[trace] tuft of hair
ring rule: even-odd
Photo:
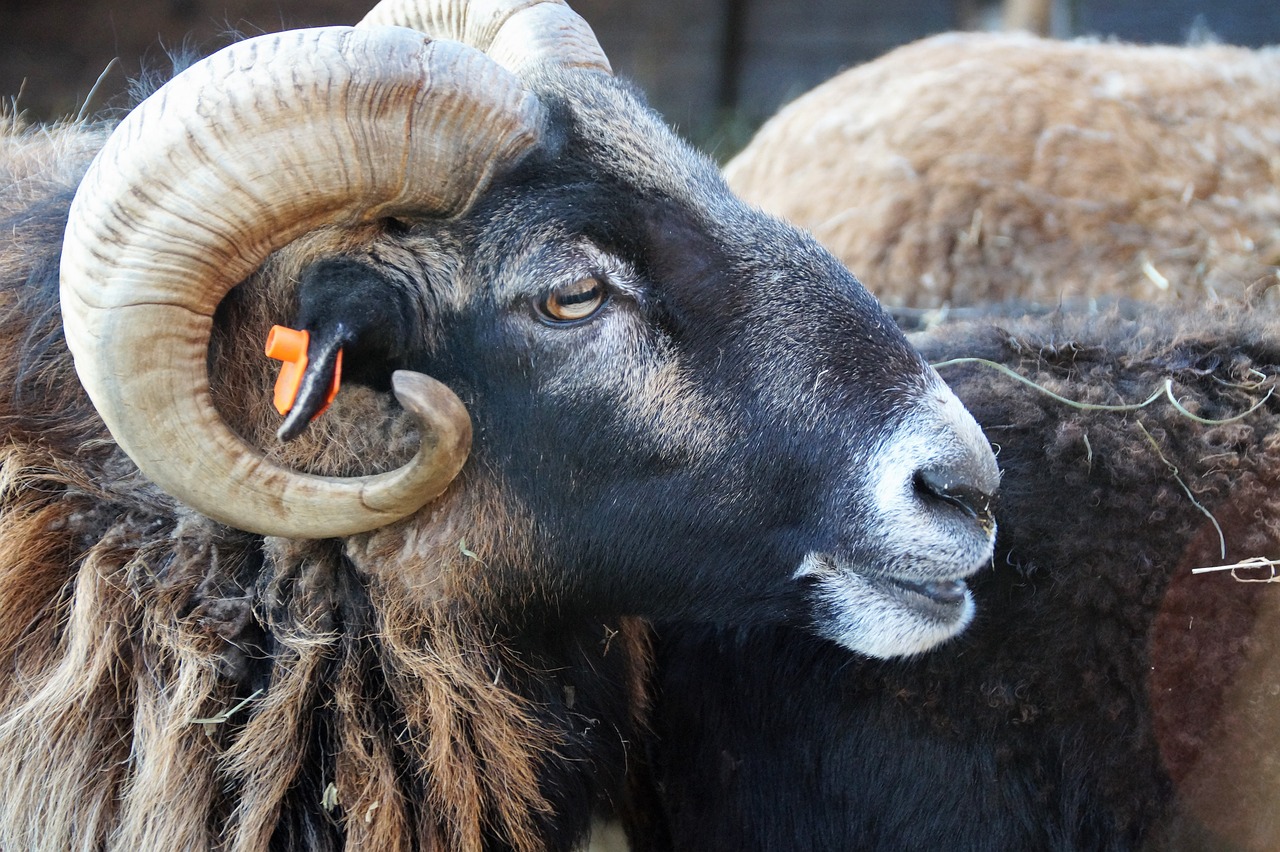
[[[204,52],[200,50],[191,37],[187,37],[177,46],[164,49],[164,60],[152,60],[144,57],[137,76],[130,78],[127,82],[122,112],[127,111],[148,98],[162,86],[201,58]],[[228,34],[228,40],[232,40],[233,34]]]

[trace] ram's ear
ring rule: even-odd
[[[307,359],[293,403],[276,435],[284,442],[300,435],[312,419],[327,406],[341,354],[342,382],[363,384],[381,391],[390,391],[393,371],[406,367],[415,332],[417,312],[404,289],[367,264],[348,258],[335,258],[313,264],[304,271],[298,290],[299,307],[294,327],[308,332]]]

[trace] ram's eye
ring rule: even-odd
[[[559,323],[575,323],[588,319],[601,309],[608,300],[607,290],[599,279],[590,276],[579,279],[571,284],[556,288],[545,297],[538,306],[540,314],[549,321]]]

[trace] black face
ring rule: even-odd
[[[357,342],[375,362],[426,372],[450,386],[468,406],[476,432],[469,464],[497,482],[535,523],[540,566],[507,566],[513,595],[528,597],[539,586],[565,611],[738,622],[789,621],[807,624],[849,646],[877,655],[922,649],[964,627],[972,607],[962,579],[989,559],[992,531],[981,500],[996,487],[995,463],[977,427],[861,285],[811,239],[733,200],[712,170],[665,134],[646,141],[674,148],[646,166],[599,152],[640,144],[605,134],[585,109],[561,119],[567,135],[529,159],[460,223],[421,226],[423,236],[459,243],[458,268],[423,287],[422,308],[395,309],[429,318],[408,347]],[[395,326],[386,318],[371,323],[379,330]],[[329,306],[319,319],[348,309]]]
[[[681,208],[665,200],[643,201],[600,185],[584,185],[497,210],[478,231],[492,238],[494,219],[539,224],[535,241],[522,231],[479,252],[493,260],[476,269],[487,310],[464,309],[440,327],[448,330],[430,370],[463,396],[476,422],[476,462],[493,466],[541,526],[544,554],[585,606],[731,619],[742,614],[742,596],[725,590],[752,591],[751,618],[773,618],[803,611],[800,584],[777,582],[812,549],[831,550],[836,531],[820,521],[835,469],[846,467],[843,436],[852,421],[874,436],[887,430],[908,401],[901,375],[923,376],[918,357],[898,339],[848,360],[848,370],[885,389],[874,394],[841,394],[839,381],[823,385],[821,352],[841,348],[842,330],[818,319],[837,315],[888,325],[871,299],[840,269],[800,280],[744,269],[741,249],[714,239]],[[840,417],[806,416],[802,406],[824,408],[841,395]],[[589,221],[579,212],[604,209],[614,215]],[[858,328],[847,339],[873,337],[873,328]]]

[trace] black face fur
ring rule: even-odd
[[[956,440],[941,384],[862,285],[806,235],[744,206],[729,194],[712,165],[686,150],[619,85],[583,85],[569,74],[541,94],[551,116],[545,141],[457,223],[413,222],[386,237],[422,256],[446,258],[419,278],[369,262],[363,284],[356,265],[337,259],[303,288],[303,324],[334,325],[334,313],[361,318],[349,368],[366,383],[383,386],[392,368],[426,372],[453,388],[468,406],[476,430],[470,466],[489,477],[535,522],[537,565],[488,565],[513,599],[528,599],[532,567],[538,592],[565,610],[730,621],[815,623],[829,619],[812,580],[799,575],[808,554],[832,554],[858,571],[914,574],[885,528],[899,521],[875,502],[877,456],[915,467],[901,475],[909,491],[915,471],[931,463],[928,452],[893,447]],[[990,539],[942,503],[912,493],[927,505],[903,511],[941,512],[963,541],[937,572],[960,578],[981,562]],[[565,322],[548,314],[544,303],[585,279],[598,289],[599,309]],[[988,451],[980,438],[952,454],[979,459]],[[609,121],[627,113],[653,122],[618,128]]]
[[[798,584],[784,583],[809,549],[832,549],[837,531],[870,523],[867,517],[831,518],[825,510],[826,497],[866,464],[845,454],[843,434],[855,423],[869,449],[890,429],[909,402],[910,378],[900,392],[819,401],[808,395],[823,368],[845,377],[849,384],[893,384],[893,372],[912,378],[921,372],[918,356],[890,336],[874,349],[876,365],[820,357],[838,344],[840,329],[821,323],[821,307],[803,320],[804,302],[843,301],[841,315],[875,323],[882,315],[858,284],[838,270],[792,272],[787,278],[730,268],[722,246],[687,210],[661,199],[627,200],[617,222],[575,223],[590,200],[611,191],[597,183],[552,201],[569,215],[547,217],[544,198],[502,213],[527,223],[541,206],[547,229],[558,233],[531,252],[501,247],[502,255],[531,261],[507,265],[497,275],[498,299],[494,313],[470,311],[445,331],[444,358],[457,366],[440,368],[469,403],[477,424],[477,461],[503,470],[508,485],[539,522],[548,563],[588,606],[625,612],[648,611],[773,620],[800,605]],[[593,319],[557,327],[538,316],[537,304],[549,291],[591,274],[609,290],[608,302]],[[778,241],[777,225],[761,220],[745,236]],[[753,595],[748,602],[724,594],[725,578]],[[840,416],[807,417],[804,408],[830,405]],[[564,262],[562,277],[540,281],[540,272]],[[632,233],[624,241],[608,232],[626,220]]]

